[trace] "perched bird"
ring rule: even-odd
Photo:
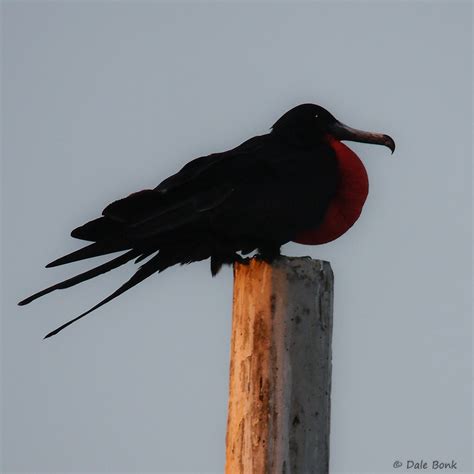
[[[186,164],[180,171],[161,182],[156,188],[139,191],[108,205],[99,217],[73,230],[71,236],[92,243],[46,265],[50,267],[121,251],[125,252],[103,264],[32,295],[18,304],[24,305],[55,290],[67,288],[100,275],[133,260],[137,263],[149,258],[126,283],[92,308],[48,334],[48,338],[120,295],[153,274],[176,264],[185,264],[210,258],[211,273],[215,275],[222,265],[244,260],[241,256],[257,250],[259,258],[269,262],[280,255],[280,247],[290,241],[306,244],[322,244],[333,240],[345,233],[358,219],[368,193],[368,180],[366,170],[357,155],[340,141],[345,140],[384,145],[394,152],[395,142],[387,135],[357,130],[344,125],[323,107],[312,104],[302,104],[285,113],[272,127],[270,133],[249,139],[234,149],[197,158]]]

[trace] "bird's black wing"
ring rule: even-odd
[[[200,178],[204,175],[215,175],[216,170],[222,169],[221,165],[228,165],[230,159],[248,156],[252,156],[256,157],[261,150],[268,144],[271,139],[268,135],[254,137],[246,141],[237,147],[228,151],[221,153],[216,153],[195,159],[186,164],[180,171],[161,182],[155,189],[163,193],[178,189],[184,185]]]
[[[221,153],[217,153],[195,159],[185,165],[180,171],[163,181],[154,189],[142,190],[110,204],[103,210],[103,216],[73,230],[71,234],[73,237],[94,242],[116,240],[120,236],[126,240],[138,240],[172,230],[201,218],[202,214],[213,209],[224,201],[233,191],[236,184],[245,174],[253,174],[265,165],[258,155],[269,140],[267,135],[252,138],[234,149]],[[81,257],[76,251],[75,258]],[[63,258],[60,263],[66,263]]]
[[[90,245],[52,262],[49,267],[90,257],[132,248],[143,248],[147,253],[162,242],[163,237],[182,240],[179,232],[187,233],[194,226],[201,226],[212,221],[216,227],[222,229],[227,225],[233,232],[237,222],[244,231],[257,232],[256,226],[262,228],[260,224],[281,218],[283,227],[289,218],[292,225],[297,225],[299,217],[305,213],[313,213],[311,206],[322,207],[333,183],[320,165],[326,160],[320,160],[314,151],[296,150],[278,142],[270,135],[256,136],[231,150],[198,158],[188,163],[178,172],[160,183],[156,188],[140,191],[110,204],[103,210],[103,216],[73,230],[71,235],[77,238],[92,241]],[[319,155],[329,154],[327,149],[320,149]],[[293,212],[292,200],[299,204]],[[266,229],[272,231],[272,225]]]

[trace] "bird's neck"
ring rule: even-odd
[[[303,126],[299,127],[288,127],[282,126],[277,122],[272,129],[271,134],[279,140],[289,145],[294,146],[300,149],[312,149],[319,148],[326,139],[323,132],[319,133],[312,128]]]

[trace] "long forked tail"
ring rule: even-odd
[[[114,299],[158,271],[165,269],[169,265],[160,259],[160,254],[157,254],[139,268],[139,270],[125,283],[110,295],[88,310],[49,333],[45,337],[45,339],[55,335],[73,323],[84,317],[95,310]]]
[[[134,250],[129,251],[107,262],[92,269],[49,287],[41,291],[34,294],[18,303],[21,306],[26,305],[39,298],[56,290],[68,288],[112,270],[128,262],[138,256],[140,253]]]

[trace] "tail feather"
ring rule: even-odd
[[[53,267],[77,261],[98,256],[109,254],[130,248],[129,244],[122,240],[115,241],[103,241],[95,242],[62,257],[61,257],[46,265],[47,268]]]
[[[18,303],[21,306],[28,304],[37,299],[56,290],[68,288],[95,277],[112,270],[128,262],[136,257],[140,252],[132,250],[99,266],[56,284],[32,295]]]
[[[78,239],[89,241],[103,241],[115,237],[123,232],[124,228],[123,223],[114,221],[114,220],[104,217],[99,217],[84,224],[76,228],[71,232],[71,236]]]
[[[155,250],[150,250],[152,251],[148,251],[144,252],[136,259],[134,263],[136,264],[144,260],[157,251]]]
[[[138,284],[153,274],[157,271],[160,271],[166,268],[160,260],[160,254],[157,255],[140,267],[140,269],[125,283],[110,295],[88,310],[80,315],[59,327],[45,336],[45,339],[55,335],[64,329],[68,326],[89,314],[93,311],[104,305]]]

